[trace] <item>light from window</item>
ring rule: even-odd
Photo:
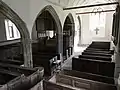
[[[50,36],[51,39],[54,35],[54,31],[46,31],[47,36]]]
[[[90,14],[90,29],[93,33],[96,37],[97,36],[104,37],[105,35],[105,21],[106,17],[105,19],[106,15],[106,14],[102,12],[103,13],[94,13]],[[98,9],[97,8],[97,10],[98,10]],[[95,12],[96,12],[96,11],[95,10]]]
[[[10,20],[6,19],[5,18],[5,22],[6,34],[7,40],[11,40],[18,39],[20,38],[20,34],[17,28],[14,23],[13,24]]]

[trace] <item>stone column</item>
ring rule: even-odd
[[[24,66],[27,67],[33,67],[32,53],[32,51],[31,40],[29,39],[23,38],[25,39],[22,39],[23,46],[24,60]]]

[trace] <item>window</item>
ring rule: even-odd
[[[90,14],[90,29],[92,32],[94,36],[103,37],[105,36],[105,21],[106,17],[105,19],[106,15],[106,14],[102,12],[99,11],[104,11],[100,8],[96,8],[92,11],[95,13]]]
[[[10,20],[6,19],[5,18],[5,22],[6,34],[7,40],[11,40],[18,39],[20,38],[20,34],[17,28],[14,23],[13,24]]]

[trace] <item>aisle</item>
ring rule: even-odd
[[[84,46],[80,46],[82,47],[77,47],[75,50],[75,51],[71,57],[66,60],[62,66],[62,69],[72,70],[72,57],[74,57],[79,55],[88,47]],[[76,52],[76,50],[77,50],[77,51]]]

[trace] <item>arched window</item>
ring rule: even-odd
[[[95,8],[94,10],[93,8],[93,12],[94,13],[90,14],[90,29],[92,32],[94,36],[103,37],[105,36],[105,24],[106,14],[104,12],[100,12],[104,10],[101,8]]]
[[[20,37],[20,33],[14,23],[12,23],[9,19],[5,19],[5,23],[6,33],[7,40],[12,40],[21,38]]]

